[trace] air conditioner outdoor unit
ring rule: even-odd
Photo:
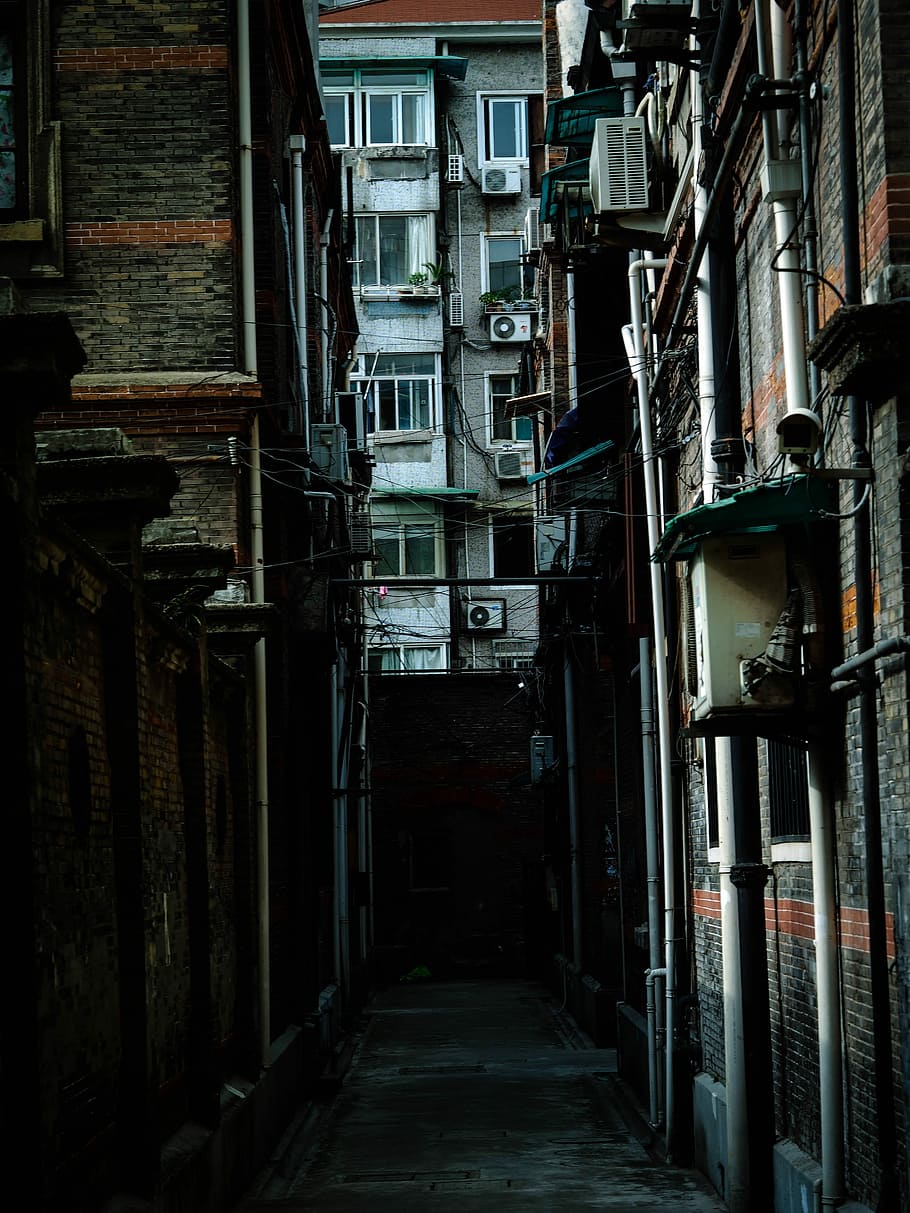
[[[490,313],[490,341],[495,342],[524,342],[532,340],[532,312],[501,312],[499,313]]]
[[[779,711],[793,705],[796,685],[795,668],[790,675],[780,657],[788,648],[780,626],[787,616],[788,592],[786,541],[782,536],[771,532],[736,535],[717,535],[704,540],[690,563],[684,613],[687,686],[693,698],[692,716],[697,722],[736,713]],[[769,657],[768,676],[761,682],[754,679],[756,665],[762,667]],[[795,635],[791,638],[794,654],[797,647]]]
[[[500,631],[505,628],[506,604],[504,599],[491,599],[479,600],[475,599],[469,601],[466,605],[465,627],[467,632]]]
[[[329,480],[346,480],[348,475],[347,444],[347,434],[344,426],[329,424],[316,424],[311,427],[311,457],[316,470]]]
[[[336,402],[337,414],[347,433],[349,449],[366,450],[367,426],[365,399],[360,391],[336,392]]]
[[[539,216],[539,207],[530,207],[526,215],[524,228],[525,232],[525,248],[526,252],[540,249],[541,245],[541,238]]]
[[[522,188],[521,171],[518,167],[483,166],[481,173],[481,183],[483,195],[514,195],[520,193]]]
[[[507,449],[494,452],[495,476],[502,481],[513,480],[517,481],[524,480],[532,470],[532,462],[529,454],[520,449]]]
[[[447,158],[446,180],[449,185],[463,185],[465,177],[464,166],[464,157],[460,154],[450,154]]]
[[[365,559],[374,556],[372,536],[372,528],[370,515],[362,513],[352,517],[350,521],[349,534],[350,538],[351,556],[355,558]]]
[[[449,323],[452,328],[462,328],[464,325],[464,295],[460,292],[451,292],[449,296]]]
[[[556,571],[565,571],[567,561],[566,544],[566,516],[539,516],[535,522],[536,556],[537,574],[547,574]]]
[[[646,118],[634,117],[596,119],[590,159],[590,193],[595,213],[624,212],[649,209],[646,139]]]

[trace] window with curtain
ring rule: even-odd
[[[436,423],[435,399],[436,395],[436,356],[432,354],[379,354],[361,359],[361,371],[368,370],[368,375],[359,374],[352,377],[352,384],[365,395],[369,432],[433,428]]]
[[[491,441],[495,443],[503,441],[514,442],[530,442],[532,438],[532,420],[528,417],[508,418],[505,411],[506,401],[515,396],[518,389],[518,376],[511,374],[492,374],[487,377],[488,411]]]
[[[370,648],[368,655],[368,670],[373,673],[419,673],[442,672],[446,667],[446,645],[395,645]]]
[[[428,214],[403,215],[399,214],[373,214],[356,216],[355,224],[357,251],[356,259],[357,283],[358,287],[397,286],[407,284],[410,274],[421,270],[426,263],[432,260],[431,222]]]

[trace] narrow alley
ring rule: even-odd
[[[724,1208],[698,1174],[668,1166],[651,1157],[617,1084],[615,1049],[594,1049],[543,987],[525,980],[466,980],[404,984],[379,992],[365,1010],[364,1029],[344,1083],[330,1108],[305,1108],[236,1213],[381,1211],[407,1209],[433,1211],[512,1209],[553,1213],[594,1210],[706,1213]]]

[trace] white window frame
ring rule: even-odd
[[[477,94],[477,135],[478,161],[479,165],[492,164],[504,164],[527,165],[529,161],[529,95],[509,90],[507,91],[488,91]],[[493,127],[489,115],[491,105],[511,104],[515,107],[516,113],[515,129],[519,153],[507,155],[497,155],[493,142]]]
[[[480,235],[481,247],[481,258],[482,288],[484,292],[496,289],[491,283],[491,272],[490,249],[497,241],[512,240],[518,242],[519,293],[523,293],[526,285],[527,270],[522,260],[526,252],[523,233],[514,231],[485,233]]]
[[[419,84],[374,84],[369,81],[369,72],[384,70],[379,60],[374,67],[352,69],[353,84],[332,85],[331,64],[323,61],[323,91],[326,98],[347,97],[345,131],[347,143],[332,143],[333,147],[433,146],[434,140],[434,93],[432,71],[424,70],[425,83]],[[400,139],[390,142],[371,140],[371,99],[375,97],[397,97],[395,109],[396,134],[400,135],[402,126],[402,99],[406,96],[422,98],[423,112],[421,137],[411,143]],[[416,75],[423,69],[412,69]],[[394,69],[388,68],[385,74],[390,74]],[[402,73],[411,69],[402,68]]]
[[[398,573],[377,572],[376,576],[388,579],[390,586],[398,579],[426,578],[430,582],[441,576],[444,565],[444,549],[443,520],[440,511],[430,509],[385,507],[385,503],[373,500],[372,519],[374,542],[378,533],[385,531],[397,531],[399,540]],[[406,545],[407,531],[409,530],[431,531],[434,542],[433,549],[434,559],[433,570],[423,573],[407,572],[406,563],[407,558]],[[388,539],[392,536],[382,536]]]
[[[493,392],[493,381],[497,379],[510,379],[512,383],[512,390],[510,394],[514,396],[517,392],[518,376],[515,371],[487,371],[485,375],[485,393],[487,428],[487,442],[489,447],[498,449],[504,446],[510,447],[517,446],[523,449],[531,448],[532,437],[522,438],[516,436],[516,427],[519,421],[526,421],[530,424],[531,418],[514,418],[508,423],[511,427],[511,437],[497,437],[494,432],[494,424],[495,420],[493,406],[494,397],[502,394]]]
[[[355,234],[356,248],[354,269],[355,273],[355,289],[367,294],[373,291],[385,291],[406,285],[409,274],[421,270],[427,261],[432,260],[435,243],[435,228],[434,215],[430,212],[366,212],[355,215]],[[381,228],[382,220],[418,219],[425,220],[425,233],[422,250],[405,250],[411,255],[406,255],[402,282],[381,282],[384,276],[382,267]],[[361,226],[370,220],[375,221],[375,246],[377,253],[377,275],[379,282],[364,283],[363,278],[363,259],[361,243]]]
[[[380,384],[394,383],[397,398],[398,385],[405,383],[426,383],[429,390],[429,426],[395,427],[383,427],[380,423],[380,411],[377,407],[373,413],[372,427],[369,431],[371,436],[395,433],[412,433],[419,430],[439,431],[438,401],[440,397],[439,355],[416,352],[422,357],[433,357],[433,372],[428,374],[391,373],[379,370],[378,358],[384,355],[366,354],[360,356],[358,370],[352,374],[351,385],[353,390],[361,391],[366,399],[373,387],[377,391]],[[396,415],[398,410],[396,401]]]
[[[523,640],[519,638],[492,640],[492,651],[493,665],[502,670],[524,670],[533,668],[536,649],[536,643],[532,640]]]
[[[429,675],[445,673],[448,667],[447,646],[444,642],[439,644],[394,644],[370,645],[367,651],[367,665],[369,674],[388,675]],[[406,664],[408,651],[435,651],[440,654],[440,665],[437,667],[420,669],[408,668]],[[376,653],[398,653],[399,668],[394,670],[380,670],[370,669],[370,660]]]

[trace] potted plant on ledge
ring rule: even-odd
[[[409,274],[408,282],[414,289],[414,294],[422,294],[426,293],[426,284],[428,280],[428,275],[421,271],[416,271]]]

